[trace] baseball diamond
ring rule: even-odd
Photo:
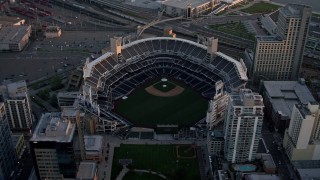
[[[84,84],[83,93],[80,98],[80,105],[98,116],[97,132],[111,132],[115,134],[123,132],[127,132],[126,128],[142,125],[153,127],[159,124],[168,125],[172,124],[185,126],[189,126],[204,117],[207,106],[207,101],[216,94],[215,83],[220,80],[224,81],[226,91],[229,92],[236,90],[245,86],[248,79],[246,75],[246,71],[243,61],[238,61],[222,53],[217,51],[217,42],[214,38],[210,38],[203,42],[199,43],[184,39],[167,37],[157,37],[142,39],[126,43],[119,37],[111,38],[111,51],[104,54],[98,58],[92,61],[87,61],[84,67]],[[169,78],[169,83],[165,84],[158,79],[163,78]],[[172,86],[172,83],[179,86]]]

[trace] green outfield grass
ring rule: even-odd
[[[182,157],[191,157],[195,155],[195,151],[193,147],[190,145],[179,145],[178,152],[178,154]]]
[[[243,12],[251,14],[262,13],[269,13],[275,11],[281,7],[281,6],[273,4],[262,2],[258,2],[260,3],[256,3],[249,7],[241,10]]]
[[[169,179],[178,179],[193,180],[200,179],[200,174],[199,169],[198,162],[197,158],[193,159],[177,159],[176,154],[176,145],[131,145],[121,144],[120,147],[116,147],[114,153],[112,169],[111,179],[115,179],[123,167],[118,163],[120,159],[132,159],[133,163],[127,167],[130,169],[142,169],[154,171],[160,173],[164,175]],[[130,176],[130,179],[139,179],[139,174],[135,173],[131,173],[127,176]],[[142,176],[148,176],[147,174]]]
[[[128,99],[123,100],[123,99],[118,100],[115,105],[115,112],[121,115],[136,125],[147,127],[154,127],[158,124],[174,124],[178,125],[187,126],[191,125],[199,120],[204,117],[206,112],[208,103],[206,99],[196,93],[190,88],[180,83],[178,85],[185,88],[183,92],[177,96],[169,97],[159,97],[152,95],[145,91],[145,88],[159,81],[154,81],[145,84],[137,89],[129,95],[128,94]],[[170,81],[175,85],[177,82]]]
[[[150,173],[142,173],[131,171],[130,171],[124,176],[123,180],[165,180],[157,175],[154,175]]]
[[[167,92],[175,88],[176,86],[176,85],[170,82],[166,81],[166,82],[161,81],[156,83],[152,86],[155,88],[163,92]]]

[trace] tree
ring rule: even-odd
[[[51,90],[55,91],[56,90],[63,88],[62,80],[60,76],[56,76],[52,78],[51,81]]]
[[[56,94],[52,94],[50,98],[50,103],[53,107],[58,108],[59,108],[58,104],[57,95]]]

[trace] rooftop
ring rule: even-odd
[[[189,6],[191,6],[191,8],[195,8],[201,5],[211,2],[210,0],[167,0],[162,3],[162,4],[168,6],[170,6],[178,8],[185,9]]]
[[[276,175],[266,174],[250,174],[246,175],[246,180],[281,180],[281,178],[280,177]]]
[[[31,141],[35,142],[40,141],[45,141],[64,142],[71,142],[73,138],[75,131],[76,126],[69,121],[65,120],[61,118],[61,113],[57,112],[53,112],[51,113],[47,113],[43,115],[42,116],[38,123],[30,140]]]
[[[293,166],[297,169],[320,169],[320,160],[303,160],[299,161],[292,161]]]
[[[224,135],[223,130],[214,130],[209,132],[210,134],[211,139],[224,139]]]
[[[309,105],[299,104],[295,104],[295,106],[299,111],[303,117],[304,118],[308,115],[312,115],[312,114],[309,109],[308,106]]]
[[[281,8],[280,7],[280,12],[282,12],[284,14],[288,17],[299,18],[301,18],[303,9],[306,8],[308,8],[310,12],[311,15],[312,9],[310,6],[299,4],[289,4],[285,6]]]
[[[82,92],[60,92],[56,95],[59,97],[63,97],[70,98],[78,97],[81,93]]]
[[[300,103],[304,104],[308,104],[308,102],[314,102],[315,100],[307,87],[303,82],[299,81],[264,81],[264,86],[267,94],[273,107],[278,113],[282,115],[283,119],[285,117],[290,117],[292,112],[293,106]]]
[[[266,168],[276,168],[276,166],[274,162],[273,158],[271,154],[263,154],[262,157],[263,163]]]
[[[241,89],[239,94],[235,94],[231,96],[232,102],[234,106],[264,106],[263,101],[263,99],[261,95],[253,93],[252,90],[248,89]]]
[[[85,146],[86,152],[89,153],[90,151],[93,152],[100,152],[102,150],[103,146],[103,137],[98,135],[86,135],[88,136],[84,136]]]
[[[96,168],[96,163],[92,162],[81,162],[79,166],[79,168],[77,174],[77,179],[93,179],[95,175],[97,167]]]
[[[61,30],[61,28],[57,26],[49,26],[46,28],[46,32],[57,32]]]
[[[316,168],[312,169],[297,169],[298,172],[301,179],[306,180],[318,180],[320,176],[320,168]]]
[[[26,34],[26,33],[30,32],[31,28],[30,24],[29,26],[7,26],[0,29],[0,44],[4,44],[19,43],[23,38]]]
[[[14,17],[4,16],[0,16],[0,25],[6,26],[9,25],[19,25],[24,24],[25,20],[20,18],[21,17]]]
[[[62,117],[76,117],[76,116],[78,112],[79,111],[72,107],[64,107],[62,110]]]
[[[23,81],[14,82],[14,83],[7,84],[7,88],[9,97],[22,97],[26,96],[27,89],[27,85],[25,80],[21,80]]]

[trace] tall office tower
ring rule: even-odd
[[[309,27],[310,20],[312,13],[311,7],[298,4],[290,4],[280,8],[279,12],[278,21],[275,28],[275,33],[270,36],[257,36],[253,59],[247,60],[247,64],[252,64],[250,75],[254,82],[254,83],[258,83],[260,79],[269,80],[297,80],[300,75],[301,66]],[[250,59],[250,56],[245,56]]]
[[[33,117],[31,109],[27,86],[26,82],[24,80],[18,82],[6,84],[2,86],[2,91],[3,99],[5,103],[6,110],[8,118],[9,125],[11,130],[15,131],[16,130],[29,130],[32,128],[33,120],[34,122]]]
[[[224,116],[226,109],[228,98],[228,94],[223,90],[224,84],[222,81],[217,81],[215,84],[216,93],[213,99],[209,101],[209,106],[207,112],[206,119],[207,127],[210,129],[218,124],[224,120]]]
[[[263,120],[263,107],[264,109],[263,99],[261,95],[255,94],[249,89],[241,89],[239,93],[230,95],[228,105],[224,127],[225,139],[225,157],[229,162],[236,163],[240,163],[248,161],[252,161],[255,159],[258,146],[259,140],[261,136],[261,132]]]
[[[319,128],[320,124],[320,110],[318,102],[309,102],[307,105],[303,104],[295,104],[291,115],[291,119],[289,127],[286,131],[284,137],[283,145],[288,156],[290,160],[320,160],[320,132]]]
[[[30,140],[30,149],[35,167],[35,171],[38,179],[57,179],[74,178],[76,177],[77,167],[75,159],[74,146],[74,140],[76,125],[70,121],[61,118],[61,113],[45,113],[41,118],[38,123],[36,128]]]
[[[9,179],[12,172],[14,170],[16,157],[15,155],[15,151],[12,143],[11,134],[6,115],[4,103],[0,103],[0,134],[1,132],[0,139],[0,180]]]

